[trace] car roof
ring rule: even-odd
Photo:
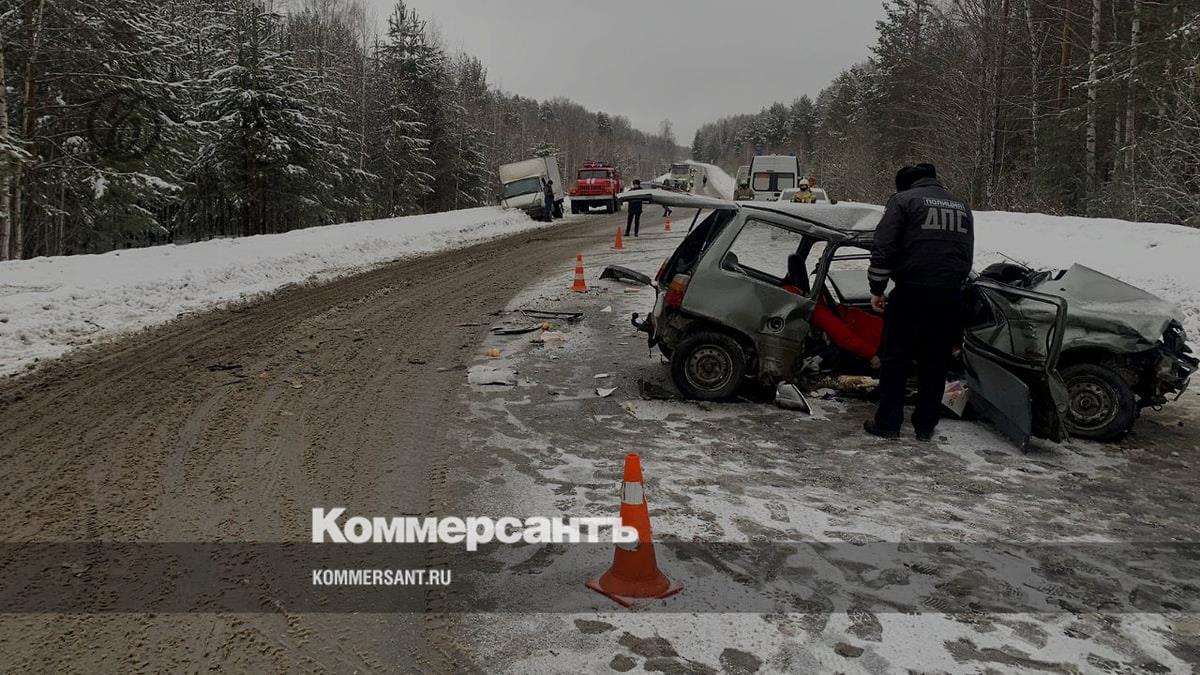
[[[774,215],[781,215],[813,225],[840,232],[854,239],[864,239],[872,236],[883,213],[883,208],[874,205],[855,203],[838,203],[798,204],[787,202],[737,202],[685,193],[660,190],[635,190],[620,195],[620,201],[641,201],[681,208],[736,210],[743,209]]]
[[[773,212],[790,216],[815,223],[828,228],[851,234],[873,233],[878,224],[883,212],[882,208],[875,205],[842,203],[836,204],[821,203],[815,204],[799,204],[787,202],[746,202],[741,205],[747,209]]]
[[[643,189],[624,192],[619,198],[621,202],[640,201],[681,208],[692,208],[714,210],[737,210],[739,205],[734,202],[721,199],[700,196],[685,192],[680,192],[657,189]]]

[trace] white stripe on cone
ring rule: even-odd
[[[642,483],[638,482],[625,482],[623,486],[622,503],[633,505],[640,505],[644,503],[644,493]]]

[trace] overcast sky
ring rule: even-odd
[[[673,121],[680,144],[689,145],[697,126],[729,114],[754,112],[775,101],[789,102],[803,94],[814,96],[841,70],[868,57],[876,20],[882,17],[882,0],[661,0],[635,3],[624,0],[408,0],[408,5],[437,25],[451,49],[461,49],[480,58],[489,71],[489,81],[507,91],[542,100],[563,95],[589,108],[628,117],[635,127],[653,132],[664,117]],[[370,0],[382,21],[395,5],[395,0]]]

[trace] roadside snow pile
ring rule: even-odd
[[[688,163],[705,168],[709,179],[709,183],[720,193],[720,197],[726,199],[733,199],[735,190],[734,179],[727,174],[724,170],[715,165],[688,160]]]
[[[1124,220],[1049,216],[1044,214],[1003,212],[977,212],[976,269],[1003,260],[1001,253],[1038,268],[1065,269],[1073,263],[1081,264],[1157,295],[1179,306],[1184,317],[1185,327],[1192,341],[1200,340],[1200,230],[1175,225],[1156,223],[1135,223]]]
[[[407,256],[453,248],[539,226],[522,212],[489,207],[436,214],[326,226],[278,234],[117,251],[104,254],[44,258],[0,263],[0,373],[13,372],[38,359],[54,358],[77,346],[176,318],[181,313],[206,309],[278,289],[287,284],[342,275]]]

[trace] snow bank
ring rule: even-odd
[[[692,160],[688,160],[689,164],[700,166],[705,168],[709,179],[709,184],[714,187],[720,193],[720,197],[726,199],[733,199],[735,191],[735,181],[722,169],[718,166],[699,162]]]
[[[281,234],[217,240],[190,244],[115,251],[107,254],[41,258],[0,263],[0,373],[14,372],[37,359],[54,358],[77,346],[174,319],[181,313],[207,309],[232,301],[247,299],[292,283],[347,274],[406,256],[448,249],[539,226],[520,211],[480,208],[436,214],[318,227]]]
[[[1135,223],[1123,220],[1049,216],[1045,214],[1001,212],[977,212],[976,269],[1003,259],[1001,253],[1039,268],[1063,269],[1074,263],[1082,264],[1155,294],[1179,306],[1185,321],[1185,327],[1192,340],[1200,339],[1200,230],[1176,225],[1156,223]]]

